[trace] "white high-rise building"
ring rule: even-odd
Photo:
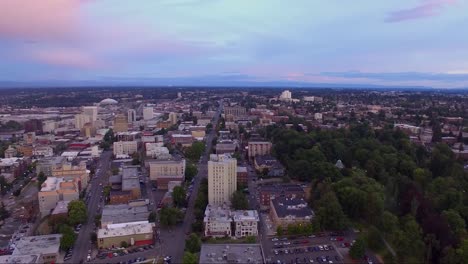
[[[132,123],[136,121],[136,111],[133,109],[129,109],[127,113],[127,119],[129,123]]]
[[[174,112],[170,112],[168,116],[168,120],[170,121],[172,125],[177,124],[177,114]]]
[[[143,119],[146,120],[150,120],[154,118],[154,111],[152,106],[147,106],[143,107]]]
[[[219,206],[225,204],[230,204],[231,197],[237,188],[237,160],[226,154],[222,155],[210,154],[210,161],[208,161],[208,194],[209,204],[216,206]]]
[[[290,91],[288,90],[286,90],[282,92],[279,98],[281,100],[290,100],[292,97],[292,95]]]
[[[78,114],[76,115],[75,116],[75,128],[80,129],[82,129],[83,128],[85,124],[90,122],[90,116],[89,116],[85,114]]]
[[[97,106],[84,106],[83,109],[83,114],[88,115],[90,117],[90,121],[88,122],[95,122],[97,120],[98,110]]]

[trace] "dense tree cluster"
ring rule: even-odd
[[[287,169],[289,178],[310,182],[312,186],[311,205],[315,211],[314,229],[343,230],[356,222],[370,226],[367,240],[380,241],[378,237],[387,239],[397,253],[398,261],[411,262],[436,262],[449,261],[454,264],[466,254],[466,224],[468,217],[468,176],[447,145],[436,142],[431,150],[412,144],[407,136],[402,132],[389,127],[374,131],[367,124],[356,124],[347,129],[324,131],[313,129],[308,133],[294,129],[288,129],[278,126],[270,126],[260,132],[274,142],[274,153]],[[342,161],[344,168],[339,168],[335,165],[338,160]],[[361,249],[358,248],[356,255],[360,255]]]
[[[192,146],[186,148],[184,152],[186,158],[187,158],[191,161],[196,162],[198,161],[205,150],[205,145],[203,142],[197,141],[193,143]]]

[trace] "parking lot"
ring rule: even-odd
[[[270,238],[264,247],[264,253],[266,256],[267,263],[283,263],[287,264],[314,263],[345,263],[344,257],[347,255],[347,249],[345,244],[350,245],[353,241],[347,241],[344,237],[334,236],[308,236],[310,237],[282,238],[276,237]]]

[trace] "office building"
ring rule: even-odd
[[[86,167],[86,163],[81,161],[78,165],[74,165],[68,162],[65,162],[60,164],[56,164],[56,166],[52,167],[52,177],[60,178],[64,178],[66,180],[73,180],[77,182],[79,191],[80,191],[87,187],[89,179],[89,175],[90,171]]]
[[[38,193],[39,209],[42,217],[50,214],[52,210],[56,207],[59,201],[71,201],[79,199],[79,192],[78,188],[77,183],[72,180],[66,180],[63,178],[48,177],[46,181],[42,184],[41,189]]]
[[[95,122],[97,120],[98,110],[97,106],[84,106],[83,109],[83,114],[88,116],[90,121],[88,122]]]
[[[300,198],[296,198],[278,197],[270,201],[270,216],[275,226],[281,226],[284,228],[291,224],[310,224],[314,216],[314,212],[310,208],[308,204],[304,199]]]
[[[292,97],[292,93],[288,90],[286,90],[282,92],[279,98],[281,100],[290,100]]]
[[[147,106],[143,107],[143,119],[146,120],[150,120],[154,118],[154,111],[152,106]]]
[[[241,116],[245,116],[246,114],[246,108],[238,105],[234,106],[225,106],[224,108],[224,112],[226,116],[228,115],[237,116],[235,117]]]
[[[147,205],[139,206],[133,206],[129,204],[118,204],[114,205],[105,205],[102,212],[101,223],[101,228],[106,228],[108,225],[113,224],[125,223],[134,222],[139,222],[148,220],[149,214],[148,207]]]
[[[153,160],[149,162],[150,180],[156,182],[158,189],[167,190],[169,182],[183,182],[185,175],[186,162],[184,158],[180,160]]]
[[[136,122],[137,118],[136,115],[136,111],[133,109],[129,109],[127,112],[127,121],[130,123]]]
[[[177,124],[177,113],[171,112],[170,111],[168,118],[169,122],[170,120],[171,125],[173,125]]]
[[[208,163],[208,196],[209,204],[216,206],[220,206],[224,204],[230,204],[230,200],[232,195],[237,189],[237,160],[229,155],[221,155],[211,154]]]
[[[128,130],[128,126],[127,117],[126,117],[122,114],[117,114],[114,119],[114,123],[113,130],[115,132],[127,132]]]
[[[79,114],[75,115],[75,128],[79,129],[81,130],[84,126],[87,123],[91,122],[89,116],[84,114]]]
[[[113,154],[117,156],[118,155],[129,155],[129,156],[138,151],[138,146],[137,141],[119,141],[113,143]]]
[[[40,259],[35,263],[55,263],[59,262],[60,248],[60,241],[63,235],[59,234],[52,234],[50,235],[20,237],[19,240],[13,242],[13,251],[12,256],[38,255]]]

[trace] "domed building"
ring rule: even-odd
[[[114,105],[119,103],[115,100],[110,98],[105,98],[107,99],[103,99],[102,102],[101,100],[99,104],[102,106],[107,105]]]

